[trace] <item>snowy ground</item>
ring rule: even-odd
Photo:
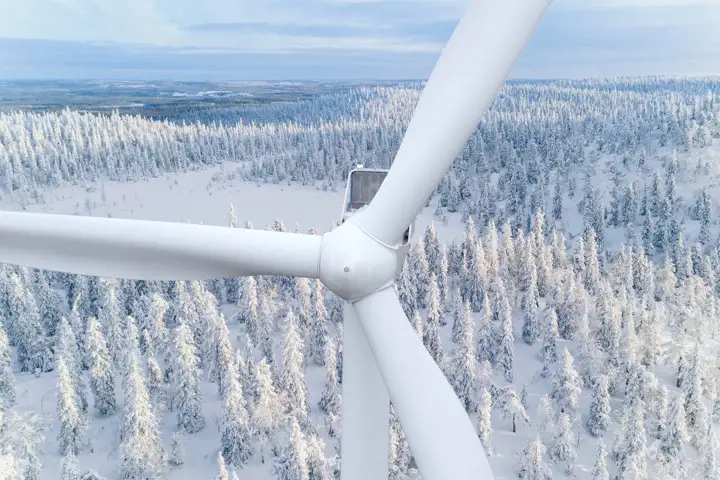
[[[311,187],[280,185],[260,185],[231,179],[236,164],[228,163],[219,167],[132,183],[109,182],[89,188],[77,186],[47,190],[44,203],[27,206],[27,211],[72,214],[226,225],[230,203],[234,205],[240,222],[251,221],[256,228],[263,228],[279,217],[291,231],[297,224],[302,232],[314,227],[323,230],[339,217],[344,192],[320,191]],[[185,443],[185,465],[169,474],[171,480],[211,479],[215,473],[215,464],[220,435],[217,426],[220,419],[221,407],[215,384],[203,382],[203,406],[207,425]],[[112,480],[118,463],[117,446],[119,414],[107,419],[93,418],[91,422],[92,452],[85,452],[78,456],[82,469],[92,468]],[[493,412],[493,454],[491,461],[499,480],[514,478],[515,455],[535,434],[534,427],[520,426],[518,434],[512,434],[509,422]],[[19,406],[42,414],[55,426],[55,373],[49,373],[39,379],[27,374],[17,374],[17,390]],[[527,384],[530,416],[534,416],[539,397],[549,389],[548,381],[535,381],[541,365],[537,357],[538,346],[528,346],[518,340],[516,344],[516,390]],[[42,448],[44,467],[42,480],[58,479],[60,458],[57,454],[56,426],[48,432],[48,440]],[[597,447],[596,440],[582,434],[575,473],[577,479],[589,479]],[[322,415],[315,406],[323,385],[323,370],[317,367],[309,367],[306,378],[311,394],[314,424],[323,425]],[[271,478],[269,465],[262,465],[255,457],[249,466],[238,472],[239,479],[267,480]],[[441,241],[448,241],[461,235],[463,225],[456,214],[444,225],[435,221]],[[168,446],[175,427],[175,415],[168,412],[163,419],[164,443]],[[416,225],[416,232],[422,232],[432,219],[432,209],[428,208],[420,216]],[[671,372],[659,367],[657,374],[667,386],[673,385]],[[578,411],[584,414],[588,411],[589,392],[585,389]],[[623,400],[612,399],[613,416],[616,421]],[[17,210],[19,205],[0,201],[0,209]],[[607,434],[605,440],[608,449],[612,442],[612,434]],[[333,445],[329,443],[326,450],[330,456],[333,452]],[[558,465],[556,478],[565,478]],[[238,328],[231,324],[233,340]],[[575,432],[583,428],[576,422]],[[520,325],[516,323],[516,339]],[[560,352],[563,346],[561,340],[558,346]]]
[[[311,187],[263,184],[226,180],[229,172],[237,168],[236,164],[229,163],[220,167],[131,183],[110,182],[90,187],[72,186],[47,190],[44,203],[27,206],[27,211],[62,214],[73,214],[164,221],[226,225],[230,203],[234,205],[240,222],[251,221],[256,228],[263,228],[279,217],[290,231],[298,225],[302,232],[314,227],[324,231],[339,217],[344,191],[321,191]],[[185,464],[170,474],[171,480],[211,479],[215,472],[220,433],[218,429],[222,408],[215,384],[203,382],[203,406],[207,426],[185,442]],[[52,425],[47,441],[42,448],[44,465],[42,480],[57,480],[59,473],[60,456],[56,454],[57,449],[56,400],[55,371],[38,378],[28,374],[16,374],[18,407],[41,413]],[[93,452],[83,452],[78,456],[82,470],[91,468],[113,480],[118,461],[117,445],[120,414],[107,418],[92,418],[89,429]],[[310,366],[305,376],[311,395],[313,424],[324,425],[323,415],[316,406],[324,383],[323,368]],[[271,478],[269,465],[264,465],[254,458],[250,465],[237,473],[240,479],[264,480]],[[436,223],[441,242],[459,237],[463,229],[459,217],[452,217],[445,225]],[[169,412],[163,418],[164,445],[168,445],[175,427],[175,415]],[[432,219],[432,210],[428,208],[418,218],[416,229],[421,234]],[[19,210],[18,204],[0,201],[0,210]],[[229,322],[233,341],[238,327]],[[328,455],[333,455],[333,446],[329,441],[326,450]],[[504,433],[498,432],[498,442]]]

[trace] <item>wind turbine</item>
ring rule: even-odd
[[[0,262],[78,274],[151,280],[189,280],[252,275],[274,275],[319,278],[326,287],[346,301],[346,345],[343,401],[342,480],[380,479],[388,476],[388,403],[391,399],[424,480],[492,479],[493,474],[472,423],[441,370],[432,359],[408,321],[392,285],[404,261],[408,238],[404,235],[473,132],[552,0],[473,0],[444,49],[426,85],[391,168],[370,203],[347,217],[340,226],[322,236],[247,229],[104,218],[0,212]]]

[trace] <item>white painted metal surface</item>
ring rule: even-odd
[[[356,213],[332,232],[319,236],[194,225],[83,217],[0,212],[0,262],[92,275],[145,279],[183,280],[248,275],[278,275],[316,277],[342,298],[353,301],[354,316],[347,313],[343,410],[346,415],[342,442],[343,480],[378,480],[387,478],[388,429],[389,425],[388,394],[394,405],[424,480],[472,480],[493,478],[487,459],[465,410],[407,320],[391,284],[405,259],[406,246],[397,245],[472,133],[552,0],[475,0],[446,47],[424,91],[391,170],[370,205]]]
[[[344,303],[344,336],[343,359],[341,458],[341,480],[388,479],[389,425],[389,398],[387,390],[351,304]]]
[[[321,236],[249,229],[148,221],[63,215],[0,212],[0,262],[80,274],[150,280],[201,279],[248,275],[285,275],[318,278],[321,241]]]
[[[441,370],[430,355],[407,320],[394,289],[390,287],[353,304],[358,318],[377,363],[391,399],[423,478],[437,480],[451,479],[464,480],[493,478],[492,470],[470,419]]]
[[[392,244],[398,241],[407,227],[426,204],[428,199],[464,146],[497,93],[552,0],[474,0],[458,25],[431,74],[389,173],[370,206],[359,214],[361,224],[371,235],[385,243]]]

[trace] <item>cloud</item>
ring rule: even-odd
[[[195,0],[0,0],[0,36],[0,76],[75,75],[86,77],[115,75],[169,78],[173,75],[206,79],[280,78],[305,78],[314,71],[314,78],[425,78],[469,0],[205,0],[200,3]],[[515,71],[514,76],[538,77],[591,76],[667,73],[720,73],[720,0],[555,0]]]

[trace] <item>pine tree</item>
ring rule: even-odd
[[[517,467],[516,467],[518,478],[524,480],[552,480],[552,472],[550,468],[545,462],[543,457],[545,453],[546,449],[539,437],[529,443],[520,454]]]
[[[283,360],[281,381],[280,385],[284,394],[286,411],[294,416],[304,427],[308,423],[309,405],[309,394],[303,375],[304,358],[303,353],[304,348],[302,340],[298,333],[295,314],[289,309],[286,318],[285,336],[283,346]]]
[[[552,438],[554,434],[556,419],[556,415],[550,396],[544,393],[540,398],[536,414],[535,421],[538,433],[544,438]]]
[[[624,420],[617,437],[614,449],[616,456],[616,462],[618,469],[618,474],[620,478],[637,478],[630,475],[640,472],[646,472],[646,438],[644,422],[644,409],[641,404],[624,412]]]
[[[581,380],[574,367],[574,361],[567,347],[565,347],[562,354],[561,365],[555,373],[552,384],[552,397],[558,406],[560,413],[574,411],[577,406],[579,395],[581,391]]]
[[[558,420],[558,424],[555,433],[551,450],[551,457],[556,461],[564,463],[565,467],[565,473],[570,476],[574,468],[577,457],[576,445],[577,439],[572,430],[570,418],[567,413],[561,413]]]
[[[526,344],[531,345],[536,341],[539,336],[539,324],[537,319],[539,304],[539,296],[537,290],[537,275],[533,264],[530,271],[530,279],[529,286],[524,294],[522,302],[523,314],[522,338]]]
[[[543,364],[541,376],[545,377],[549,376],[552,369],[552,365],[557,361],[557,346],[556,346],[558,335],[557,316],[554,310],[550,309],[545,316],[545,321],[543,327],[543,333],[542,344],[540,352]]]
[[[309,480],[309,474],[307,462],[307,451],[306,440],[296,419],[291,419],[291,428],[290,443],[285,449],[280,458],[274,463],[273,468],[276,480]]]
[[[478,362],[491,361],[495,358],[495,351],[492,334],[493,334],[491,326],[492,312],[487,294],[485,294],[483,298],[483,307],[480,313],[480,317],[477,321],[477,338],[475,351]]]
[[[221,398],[225,398],[230,381],[230,377],[236,377],[236,367],[234,363],[234,354],[231,343],[229,331],[223,314],[220,315],[215,326],[216,334],[216,343],[214,355],[214,369],[215,378]]]
[[[61,480],[83,480],[80,473],[78,460],[74,453],[72,452],[62,458],[60,466],[61,474]]]
[[[433,321],[436,321],[441,326],[445,326],[447,323],[443,314],[444,309],[440,301],[440,294],[435,273],[433,271],[430,275],[428,290],[428,296],[426,300],[427,310],[428,317],[433,317]]]
[[[58,373],[57,411],[60,427],[58,438],[60,445],[60,454],[64,456],[70,454],[77,455],[81,450],[86,426],[86,422],[81,409],[77,402],[77,397],[70,369],[67,364],[67,357],[61,356],[57,361]]]
[[[206,425],[201,406],[202,400],[199,386],[200,378],[200,371],[197,348],[196,348],[191,330],[183,321],[176,330],[175,347],[177,357],[175,375],[176,391],[173,401],[177,414],[177,425],[191,435],[199,431]]]
[[[504,418],[512,421],[512,432],[516,434],[518,421],[521,421],[529,425],[530,420],[528,415],[514,390],[508,386],[498,392],[495,402],[497,406],[500,410]]]
[[[440,336],[440,322],[442,315],[438,307],[434,309],[429,309],[427,314],[425,326],[423,330],[423,342],[426,348],[437,364],[443,365],[444,357],[441,339]]]
[[[310,355],[316,366],[324,366],[325,348],[328,341],[328,329],[327,325],[328,315],[325,306],[322,283],[316,279],[314,294],[315,298],[313,312],[311,319],[311,329],[309,335],[309,347]]]
[[[0,412],[15,405],[16,401],[15,382],[13,367],[12,353],[10,348],[9,341],[2,326],[2,322],[0,320]]]
[[[48,343],[45,330],[40,319],[40,313],[33,293],[18,275],[13,274],[10,278],[8,305],[14,314],[14,318],[8,329],[17,353],[17,357],[22,372],[43,372],[51,370],[53,365],[52,356]]]
[[[57,353],[65,359],[65,363],[71,378],[72,386],[75,393],[75,401],[77,406],[83,413],[87,411],[88,405],[86,394],[86,388],[84,380],[82,376],[82,363],[77,341],[75,335],[66,318],[62,316],[58,331],[58,344],[56,349]]]
[[[156,478],[164,472],[166,467],[165,455],[160,440],[159,423],[149,397],[141,371],[139,356],[137,352],[132,352],[126,380],[125,401],[121,431],[120,454],[120,479],[125,480],[143,480],[149,478]]]
[[[606,375],[599,375],[596,380],[590,407],[590,411],[586,425],[590,433],[595,437],[601,437],[607,432],[610,421],[610,407],[608,389],[608,381]]]
[[[490,393],[484,387],[480,389],[479,400],[477,426],[478,436],[484,448],[487,455],[490,455],[492,450],[492,426],[491,421],[492,403]]]
[[[115,383],[115,375],[109,352],[103,335],[101,330],[99,321],[94,317],[89,320],[88,325],[87,344],[88,352],[87,356],[89,360],[90,368],[90,387],[95,400],[95,407],[100,415],[106,416],[111,415],[116,412]]]
[[[250,428],[250,422],[241,385],[236,377],[231,375],[227,380],[227,389],[223,405],[222,428],[221,437],[222,455],[233,467],[241,467],[245,465],[252,454],[252,436]]]
[[[692,444],[698,449],[702,443],[702,438],[707,430],[708,420],[708,413],[702,397],[702,382],[704,374],[703,369],[703,360],[697,346],[695,346],[691,363],[683,382],[683,388],[685,400],[684,407],[685,408],[688,431],[690,434]]]
[[[173,434],[171,438],[171,449],[170,456],[168,460],[169,464],[173,466],[180,466],[184,464],[185,454],[184,447],[182,443],[183,431],[181,430],[176,430]]]
[[[514,378],[514,337],[512,319],[512,313],[506,295],[502,295],[501,304],[499,312],[498,325],[499,323],[498,336],[496,341],[497,348],[496,352],[497,354],[496,363],[498,367],[503,374],[505,379],[508,383],[512,383]]]
[[[407,261],[412,277],[414,283],[415,281],[417,297],[416,298],[419,305],[422,309],[426,307],[426,300],[428,293],[429,273],[429,267],[427,259],[425,255],[424,246],[422,238],[418,238],[412,242],[408,254]]]
[[[461,324],[459,332],[459,341],[452,358],[452,371],[451,376],[453,389],[468,412],[473,412],[477,410],[478,404],[476,386],[476,369],[473,330],[470,317],[471,317],[470,305],[468,299],[465,302],[465,313],[463,316],[465,319]]]
[[[340,409],[341,396],[337,373],[337,369],[336,350],[333,342],[326,343],[325,364],[326,369],[325,376],[325,386],[319,402],[319,406],[325,414],[338,414]]]
[[[701,462],[701,474],[703,480],[717,480],[720,476],[720,469],[717,461],[718,453],[720,449],[714,426],[708,424],[708,427],[704,437],[703,444],[699,452],[702,458]]]
[[[596,457],[592,472],[592,480],[610,480],[610,476],[608,472],[607,465],[607,454],[605,445],[601,436],[598,441],[598,445]]]
[[[276,442],[276,434],[278,430],[283,412],[283,406],[273,384],[269,366],[268,365],[266,359],[263,358],[257,366],[257,370],[255,374],[257,386],[257,397],[252,414],[251,422],[253,426],[253,430],[259,438],[261,459],[264,464],[268,448],[274,455],[277,450]]]
[[[659,440],[659,462],[665,466],[680,467],[683,462],[685,455],[685,444],[687,441],[686,420],[683,405],[684,400],[682,394],[672,401],[668,410],[662,434]]]

